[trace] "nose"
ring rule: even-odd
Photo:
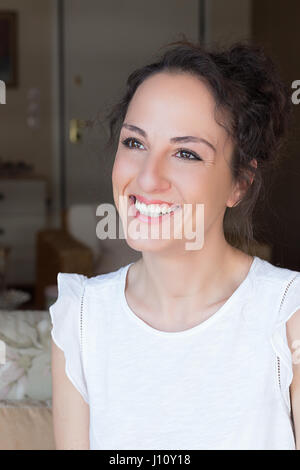
[[[171,185],[169,178],[169,174],[166,162],[161,156],[157,155],[149,155],[143,162],[143,163],[138,174],[137,181],[139,186],[145,193],[152,194],[159,193],[163,194],[163,192],[168,190]]]

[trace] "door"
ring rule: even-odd
[[[64,41],[64,149],[62,157],[64,164],[63,172],[64,176],[65,208],[75,203],[94,203],[113,202],[111,177],[114,155],[103,151],[107,136],[105,126],[94,122],[98,114],[100,122],[109,108],[125,91],[127,77],[136,68],[154,60],[159,47],[171,41],[180,39],[179,33],[184,33],[192,42],[200,39],[200,2],[196,0],[154,0],[150,2],[138,0],[64,0],[63,23]]]

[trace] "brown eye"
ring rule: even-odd
[[[136,149],[140,148],[135,145],[131,145],[131,143],[138,144],[138,145],[142,145],[139,141],[133,138],[128,138],[123,141],[122,142],[123,145],[129,148],[138,148]]]
[[[200,161],[203,159],[200,156],[193,152],[191,152],[185,149],[181,149],[176,153],[179,153],[184,154],[189,156],[187,157],[177,157],[184,160],[195,161]]]

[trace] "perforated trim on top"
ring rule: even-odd
[[[83,334],[84,316],[84,299],[86,284],[87,279],[85,279],[81,296],[80,309],[80,353],[82,369],[83,377],[85,384],[86,389],[88,394],[88,390],[85,372],[84,357],[83,344],[83,340],[84,332]],[[89,399],[88,397],[88,401],[89,403]]]
[[[82,354],[83,352],[83,305],[85,289],[85,284],[84,284],[82,293],[81,297],[80,312],[80,345],[81,357],[83,358]]]

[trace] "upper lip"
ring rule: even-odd
[[[148,205],[153,204],[166,204],[170,206],[173,206],[174,204],[167,201],[159,200],[150,200],[142,196],[135,194],[130,194],[131,196],[135,196],[139,201],[144,203]]]

